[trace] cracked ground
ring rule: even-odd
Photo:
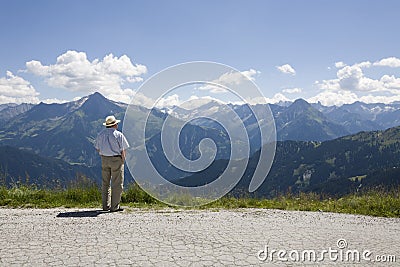
[[[386,218],[319,212],[286,211],[261,209],[215,210],[180,210],[170,209],[152,210],[130,209],[117,213],[102,212],[95,209],[10,209],[0,208],[0,266],[195,266],[275,266],[298,265],[321,266],[363,266],[367,265],[390,266],[400,265],[400,218]],[[344,253],[349,250],[370,251],[368,259],[353,260],[325,255],[322,260],[319,253],[330,248]],[[305,250],[312,250],[317,252],[316,260],[296,258],[294,252],[300,253]],[[377,262],[375,256],[396,256],[396,262]],[[343,240],[345,248],[338,248],[338,240]],[[286,251],[285,255],[278,256],[278,250]]]

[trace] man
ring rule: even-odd
[[[124,163],[126,155],[126,150],[129,146],[129,145],[125,137],[121,132],[117,130],[119,121],[113,116],[108,116],[103,124],[106,128],[102,130],[96,138],[95,147],[101,156],[102,168],[102,207],[104,211],[110,210],[112,212],[124,210],[120,207],[121,195],[123,190],[124,176]],[[111,183],[111,193],[110,190],[110,181]]]

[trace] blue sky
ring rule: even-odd
[[[400,101],[400,49],[399,20],[400,1],[343,0],[331,1],[322,0],[294,1],[205,1],[2,1],[0,20],[3,31],[0,38],[0,104],[10,102],[67,101],[98,91],[112,99],[129,102],[137,88],[150,76],[172,65],[195,60],[220,62],[249,74],[270,102],[303,98],[313,102],[320,101],[325,105],[349,103],[359,100],[366,102],[385,102]]]

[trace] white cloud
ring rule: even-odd
[[[368,68],[372,66],[372,63],[368,61],[364,61],[364,62],[354,64],[353,66],[355,67],[364,68]]]
[[[230,102],[225,102],[219,99],[208,96],[202,96],[200,97],[196,95],[191,95],[188,99],[183,99],[177,94],[170,95],[159,99],[157,101],[153,99],[146,96],[140,92],[134,94],[131,104],[142,106],[148,108],[154,108],[154,104],[156,108],[170,108],[176,106],[186,109],[190,110],[201,106],[210,102],[217,102],[222,104],[226,104]]]
[[[359,101],[367,103],[391,103],[396,101],[400,101],[400,94],[388,96],[380,95],[374,95],[368,94],[370,95],[363,96],[359,98]]]
[[[361,67],[360,67],[356,65],[352,66],[346,66],[339,70],[338,71],[337,73],[339,88],[346,90],[362,90],[361,86],[362,82],[362,79],[364,79],[364,76]]]
[[[400,78],[396,78],[395,76],[391,75],[392,76],[387,75],[383,75],[380,80],[380,81],[383,85],[384,86],[392,92],[395,93],[400,93],[400,91],[396,91],[399,90],[400,90]],[[390,90],[391,89],[393,90]]]
[[[287,74],[295,75],[296,73],[296,72],[292,66],[288,64],[285,64],[281,66],[276,66],[277,69],[281,72]]]
[[[264,97],[247,98],[243,100],[235,101],[224,100],[212,97],[213,96],[201,96],[193,95],[188,98],[181,99],[179,95],[175,94],[167,96],[163,98],[158,99],[155,106],[158,108],[170,108],[174,106],[178,106],[185,109],[190,110],[197,108],[210,102],[217,102],[221,104],[227,104],[242,105],[246,103],[253,105],[258,104],[265,104],[267,103],[274,104],[279,102],[292,101],[295,99],[290,99],[281,93],[276,93],[272,98]],[[143,106],[147,108],[152,108],[155,102],[156,101],[146,96],[139,92],[134,95],[132,102],[132,104]]]
[[[57,58],[56,63],[51,65],[44,65],[39,61],[32,60],[26,63],[27,70],[32,73],[38,76],[44,77],[47,84],[52,87],[65,89],[71,91],[76,91],[90,93],[97,91],[109,98],[118,101],[129,102],[134,93],[132,89],[122,87],[127,83],[138,82],[144,80],[141,76],[147,72],[146,66],[138,64],[134,65],[128,56],[124,55],[118,58],[112,54],[107,55],[101,60],[97,59],[89,61],[85,52],[68,51]]]
[[[137,92],[132,95],[130,104],[141,106],[148,108],[152,108],[155,102],[156,101],[146,96],[142,93],[141,92]]]
[[[108,90],[104,92],[104,95],[108,98],[110,99],[118,102],[129,103],[131,102],[132,98],[135,94],[135,91],[131,89],[120,89],[118,90],[114,90],[110,91]]]
[[[400,59],[395,57],[388,57],[390,58],[385,58],[373,63],[374,66],[383,66],[395,68],[400,67]]]
[[[350,104],[359,101],[366,103],[391,103],[395,101],[400,101],[400,94],[394,95],[389,95],[387,96],[383,95],[369,94],[361,96],[349,91],[341,91],[335,92],[325,91],[313,97],[307,99],[308,102],[313,103],[322,102],[320,103],[326,106],[331,106],[333,105],[340,106],[344,104]]]
[[[335,105],[340,106],[344,104],[349,104],[353,103],[358,100],[359,100],[358,96],[354,93],[347,91],[341,91],[343,90],[335,91],[327,91],[329,90],[322,92],[315,96],[307,99],[308,102],[313,103],[322,102],[320,103],[326,106],[330,106]]]
[[[179,96],[180,95],[174,94],[169,96],[168,96],[164,98],[161,98],[157,101],[156,106],[157,107],[159,108],[166,107],[178,106],[181,102]]]
[[[371,62],[367,61],[365,61],[363,62],[354,64],[353,66],[357,66],[361,68],[367,68],[371,66],[372,65]],[[343,68],[349,65],[347,65],[347,64],[341,61],[337,62],[335,62],[335,67],[339,69]]]
[[[314,85],[322,91],[319,94],[308,99],[311,102],[320,102],[325,105],[339,105],[351,103],[358,101],[369,103],[374,103],[378,102],[389,103],[400,100],[400,78],[391,75],[385,74],[378,78],[369,77],[364,73],[364,69],[368,68],[370,69],[368,73],[374,73],[376,67],[386,66],[387,67],[400,67],[400,59],[392,57],[389,57],[372,63],[368,61],[357,63],[352,65],[348,65],[342,62],[336,62],[334,66],[338,68],[335,79],[316,81]]]
[[[221,86],[219,86],[208,84],[200,87],[199,90],[207,90],[211,92],[216,94],[219,93],[225,93],[228,91],[223,87],[228,87],[234,85],[239,85],[249,80],[253,81],[255,80],[255,76],[259,74],[260,72],[253,69],[249,70],[240,72],[231,72],[222,74],[218,79],[212,81],[212,83],[214,83]]]
[[[284,95],[282,93],[278,93],[274,95],[273,98],[266,98],[267,103],[277,103],[282,101],[283,102],[288,101],[292,101],[292,100],[288,98]]]
[[[251,69],[247,71],[243,71],[240,73],[246,76],[246,77],[252,81],[255,81],[255,76],[261,73],[259,72],[261,71],[257,71],[253,69]]]
[[[226,102],[222,101],[219,99],[214,98],[210,96],[204,96],[200,97],[193,95],[190,98],[185,101],[181,101],[179,104],[180,107],[188,110],[192,110],[202,106],[211,102],[215,102],[221,104],[227,104]]]
[[[275,104],[281,102],[289,101],[293,101],[285,96],[284,94],[280,93],[276,93],[272,98],[264,97],[258,97],[250,99],[246,99],[246,101],[247,103],[252,105],[259,104],[266,104],[264,103]]]
[[[231,84],[235,84],[237,85],[242,83],[246,81],[246,79],[242,76],[244,76],[248,79],[254,81],[255,79],[255,75],[260,73],[260,72],[253,69],[251,69],[247,71],[238,72],[234,72],[226,73],[220,76],[217,80],[213,81],[215,83],[227,86]]]
[[[316,84],[320,89],[334,91],[338,91],[367,92],[385,92],[387,91],[392,92],[397,91],[399,88],[400,79],[393,76],[384,75],[379,79],[373,79],[365,76],[362,68],[367,68],[371,66],[371,63],[367,62],[361,62],[363,63],[358,63],[351,66],[345,66],[337,71],[337,78],[329,80],[317,81]]]
[[[288,89],[283,89],[282,92],[285,93],[291,94],[300,93],[302,92],[302,88],[286,88]]]
[[[57,98],[52,98],[50,99],[41,100],[41,102],[48,104],[56,103],[60,104],[65,103],[70,101],[65,100],[61,100]],[[79,99],[75,99],[73,100],[77,100]],[[80,97],[79,98],[80,100]]]
[[[336,62],[335,65],[336,68],[342,68],[346,66],[346,64],[344,62],[340,61],[341,62]]]
[[[38,103],[39,101],[38,97],[39,93],[35,89],[30,83],[21,77],[15,75],[10,71],[6,71],[6,77],[0,78],[0,104],[9,103],[18,103],[16,104],[25,103]]]
[[[198,88],[199,90],[203,90],[208,91],[211,93],[215,94],[226,93],[230,91],[226,89],[225,86],[229,88],[228,86],[224,85],[220,82],[219,83],[218,82],[219,86],[218,85],[208,84],[203,85]]]

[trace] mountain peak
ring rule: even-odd
[[[299,106],[308,107],[312,105],[310,104],[305,100],[301,98],[300,98],[296,100],[295,100],[292,105],[293,106]]]
[[[110,100],[105,97],[101,94],[97,92],[94,93],[88,96],[87,97],[86,101],[83,104],[83,105],[88,106],[93,105],[95,106],[100,105],[104,105],[102,104],[111,102]]]
[[[97,92],[95,92],[87,97],[89,98],[87,99],[96,99],[103,100],[107,100],[106,97],[104,97],[101,93]]]
[[[288,108],[288,110],[297,113],[303,113],[303,112],[312,108],[311,104],[310,104],[305,100],[300,98],[300,99],[295,100]]]
[[[97,92],[95,92],[87,97],[87,100],[81,105],[80,110],[81,110],[88,116],[93,119],[97,117],[98,119],[98,117],[102,118],[109,115],[121,112],[123,112],[123,109],[112,101],[108,99],[101,94]]]

